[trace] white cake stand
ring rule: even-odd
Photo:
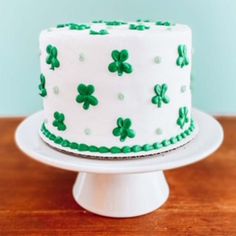
[[[191,164],[203,159],[215,151],[220,145],[223,139],[223,131],[221,126],[215,119],[208,115],[193,108],[193,116],[199,127],[199,132],[195,138],[189,143],[184,146],[172,151],[146,158],[129,160],[100,160],[81,158],[59,152],[51,148],[42,141],[38,135],[38,131],[42,121],[42,112],[39,112],[29,117],[22,122],[17,129],[15,138],[17,143],[21,150],[32,158],[43,163],[56,167],[72,171],[80,172],[73,187],[73,195],[76,202],[81,206],[89,211],[100,215],[112,217],[133,217],[149,213],[160,207],[167,200],[169,193],[169,188],[164,175],[162,171]]]

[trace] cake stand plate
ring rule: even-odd
[[[99,160],[82,158],[56,151],[43,142],[39,136],[38,132],[42,122],[42,112],[36,113],[25,119],[19,126],[16,131],[15,139],[18,146],[25,154],[38,161],[55,167],[67,170],[79,172],[73,188],[73,195],[76,202],[81,206],[91,212],[101,215],[111,217],[133,217],[149,213],[155,210],[165,203],[169,194],[169,188],[164,175],[163,171],[192,164],[205,158],[212,153],[219,147],[223,140],[223,130],[220,124],[212,117],[198,110],[193,109],[193,116],[199,128],[199,132],[193,140],[187,144],[175,150],[153,156],[143,158],[126,160]]]

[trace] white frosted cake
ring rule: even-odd
[[[57,27],[42,31],[40,36],[41,70],[39,90],[44,102],[43,122],[40,132],[41,138],[48,144],[56,149],[85,156],[96,157],[133,157],[144,156],[158,153],[176,148],[190,141],[197,132],[191,114],[191,94],[190,85],[192,42],[191,30],[188,26],[166,22],[147,22],[95,21],[88,24],[77,24],[71,23],[59,25]]]

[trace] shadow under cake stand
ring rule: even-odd
[[[23,152],[32,158],[40,162],[59,168],[72,171],[80,172],[78,175],[73,187],[73,197],[77,203],[88,211],[101,215],[111,217],[133,217],[149,213],[155,210],[165,203],[169,195],[169,188],[164,175],[163,171],[189,165],[205,158],[216,150],[222,142],[223,138],[223,130],[220,124],[212,117],[198,110],[193,109],[193,116],[199,128],[199,132],[193,140],[187,144],[177,149],[154,156],[137,159],[125,160],[102,160],[82,158],[56,151],[43,142],[39,136],[38,131],[42,121],[42,112],[38,112],[27,118],[21,123],[17,129],[15,138],[18,146]]]

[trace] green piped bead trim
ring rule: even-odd
[[[170,140],[163,140],[162,143],[163,147],[166,147],[170,145],[171,144]]]
[[[130,153],[132,151],[131,148],[132,147],[126,146],[122,148],[122,152],[125,153]]]
[[[163,147],[163,144],[161,143],[154,143],[153,146],[155,150],[157,150]]]
[[[56,144],[61,144],[63,141],[62,137],[56,137],[54,141]]]
[[[63,146],[61,147],[70,147],[71,143],[67,140],[63,140],[65,141],[62,141],[61,145]]]
[[[94,146],[90,146],[89,149],[90,152],[98,152],[98,147]]]
[[[100,147],[99,147],[98,151],[101,153],[107,153],[111,151],[110,149],[104,146]]]
[[[89,146],[85,144],[80,144],[78,148],[79,151],[88,151],[89,150]]]
[[[142,149],[145,151],[149,151],[154,149],[153,145],[146,144],[144,145],[143,145]]]
[[[46,128],[45,123],[42,124],[41,131],[43,135],[55,143],[61,146],[69,149],[76,150],[83,152],[87,151],[91,152],[106,153],[118,154],[121,153],[135,153],[143,151],[147,152],[153,150],[159,150],[170,145],[171,145],[175,144],[188,136],[192,133],[195,128],[194,122],[191,118],[191,120],[189,128],[184,131],[176,136],[171,138],[168,140],[163,140],[163,141],[159,143],[159,142],[152,144],[146,144],[142,146],[139,145],[129,146],[118,147],[116,146],[111,147],[111,148],[103,146],[99,147],[92,145],[90,146],[86,144],[80,144],[75,142],[71,142],[67,140],[65,140],[61,137],[60,136],[56,136],[53,134]]]
[[[76,150],[74,149],[78,149],[79,145],[77,143],[73,142],[72,142],[70,146],[70,148]]]
[[[133,152],[138,152],[142,151],[142,147],[138,145],[133,146],[131,149]]]
[[[114,147],[116,146],[113,147],[110,149],[111,153],[121,153],[121,149],[118,147]]]

